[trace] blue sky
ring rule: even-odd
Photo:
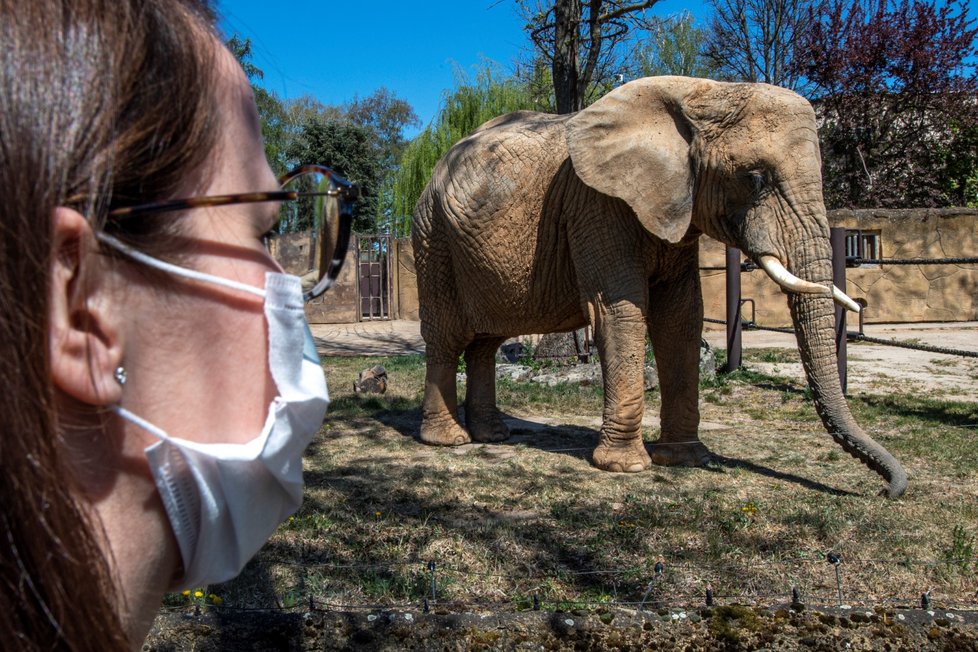
[[[433,0],[426,2],[383,0],[365,3],[340,3],[306,0],[272,3],[267,0],[219,0],[218,7],[222,15],[221,28],[227,36],[234,34],[251,39],[254,52],[253,63],[265,72],[264,87],[287,99],[309,94],[328,104],[339,104],[385,86],[413,106],[424,126],[436,116],[444,91],[453,88],[457,69],[470,73],[487,57],[508,69],[529,45],[513,0]],[[707,16],[699,1],[666,0],[655,7],[655,14],[672,15],[688,7],[699,22]]]

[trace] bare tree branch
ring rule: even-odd
[[[644,0],[640,2],[621,0],[518,0],[522,17],[527,21],[526,30],[539,56],[551,65],[557,109],[560,114],[575,111],[584,107],[588,99],[600,89],[606,90],[612,86],[615,75],[628,67],[637,67],[636,61],[628,61],[634,47],[630,49],[626,45],[635,41],[638,34],[650,31],[652,22],[645,20],[645,12],[660,0]]]

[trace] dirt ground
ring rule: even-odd
[[[978,359],[940,353],[932,353],[863,342],[849,342],[847,346],[849,363],[848,368],[848,391],[855,394],[863,391],[909,393],[937,390],[946,400],[978,401]],[[902,324],[869,325],[865,327],[865,335],[876,338],[978,353],[978,321],[952,323]],[[744,348],[796,348],[794,335],[765,331],[750,331],[744,334]],[[804,376],[800,364],[751,362],[751,366],[760,372],[786,376],[803,381]],[[725,333],[721,331],[707,331],[703,336],[716,348],[725,348]]]
[[[723,650],[978,650],[978,613],[971,611],[923,610],[908,602],[884,609],[862,610],[782,604],[750,608],[737,605],[695,609],[651,608],[645,611],[617,608],[562,611],[514,611],[510,613],[466,613],[447,605],[431,604],[431,612],[365,608],[336,611],[300,606],[278,611],[204,607],[199,613],[189,610],[161,613],[143,649],[148,651],[209,650],[680,650],[698,651]],[[913,393],[936,391],[949,400],[978,402],[978,359],[859,343],[849,343],[849,393]],[[417,322],[379,322],[353,325],[313,325],[312,330],[322,356],[393,355],[424,352]],[[865,328],[868,336],[978,352],[978,322],[950,324],[876,325]],[[744,334],[745,349],[794,349],[793,335],[750,330]],[[511,419],[509,425],[529,432],[513,438],[513,445],[530,439],[549,423],[571,423],[570,418],[537,415]],[[759,361],[753,355],[749,367],[765,374],[803,379],[800,363]],[[708,331],[704,337],[714,348],[725,348],[724,331]],[[463,456],[479,447],[467,446],[453,449],[452,455]],[[701,425],[704,431],[724,427],[707,421]],[[598,417],[588,417],[587,426],[600,424]],[[483,447],[488,456],[494,447]],[[515,455],[512,445],[505,454]]]
[[[848,392],[887,390],[905,393],[924,390],[940,390],[948,400],[978,401],[978,358],[923,352],[875,344],[849,342]],[[312,330],[321,356],[368,355],[398,355],[424,352],[424,342],[420,335],[420,323],[411,321],[379,321],[354,324],[328,325],[312,325]],[[974,352],[978,355],[978,322],[952,322],[947,323],[895,324],[871,324],[865,326],[865,335],[872,337]],[[766,331],[750,330],[743,333],[743,348],[777,348],[796,349],[794,335]],[[751,363],[761,372],[803,379],[801,364],[771,363]],[[715,349],[725,349],[725,332],[715,327],[704,331],[704,337]]]
[[[143,648],[146,652],[250,650],[605,650],[651,650],[697,652],[755,650],[808,650],[830,652],[837,650],[889,651],[893,650],[967,652],[976,649],[976,616],[970,613],[932,612],[903,610],[860,611],[836,609],[806,610],[802,605],[786,605],[764,609],[729,607],[638,612],[626,609],[606,609],[593,613],[528,611],[509,614],[489,614],[392,611],[331,612],[321,611],[263,614],[259,620],[249,614],[213,611],[199,615],[171,614],[164,618],[166,637],[160,637],[158,625]]]

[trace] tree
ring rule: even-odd
[[[683,12],[678,15],[668,18],[654,18],[650,27],[650,36],[639,52],[639,71],[642,76],[677,75],[692,77],[712,77],[714,72],[710,61],[703,56],[706,45],[706,31],[695,26],[692,14],[688,12]]]
[[[410,233],[411,218],[417,201],[428,182],[436,163],[452,146],[486,121],[512,111],[538,108],[539,99],[525,83],[514,76],[501,78],[493,66],[488,65],[477,77],[475,83],[468,83],[462,78],[455,90],[448,95],[433,124],[429,126],[410,143],[405,150],[392,187],[391,232],[402,237]]]
[[[872,207],[933,206],[968,202],[967,191],[978,158],[976,132],[978,128],[978,76],[975,69],[977,22],[969,17],[969,0],[942,6],[921,0],[830,0],[823,14],[814,16],[801,44],[805,53],[803,70],[815,88],[815,101],[824,123],[821,133],[827,203],[831,206]]]
[[[292,160],[319,163],[329,167],[360,185],[361,195],[353,210],[353,230],[359,233],[374,232],[377,194],[384,170],[371,145],[375,135],[367,128],[342,119],[323,119],[312,115],[302,126],[298,136],[291,142],[287,153]],[[309,228],[314,225],[294,225],[298,229]]]
[[[259,114],[266,157],[274,172],[279,175],[285,173],[289,166],[286,156],[286,151],[291,138],[289,117],[282,101],[258,83],[264,76],[263,71],[252,63],[252,47],[250,39],[242,39],[235,34],[225,44],[242,67],[251,84]]]
[[[384,87],[363,98],[356,98],[343,105],[328,105],[309,95],[283,101],[259,85],[264,72],[252,63],[251,40],[233,36],[225,43],[237,59],[251,82],[260,118],[266,156],[274,171],[280,175],[300,163],[319,163],[331,167],[359,184],[362,192],[354,210],[354,229],[358,232],[372,232],[392,223],[393,189],[399,159],[407,145],[403,130],[419,122],[412,106]],[[290,228],[308,228],[314,225],[291,225]]]
[[[635,31],[647,30],[648,24],[646,13],[658,0],[631,2],[624,0],[519,0],[520,13],[527,22],[525,27],[537,52],[551,67],[557,113],[563,114],[580,110],[614,85],[616,77],[623,76],[631,67],[629,45],[634,45]]]
[[[820,0],[710,0],[713,16],[708,32],[705,55],[721,77],[733,81],[762,82],[801,91],[804,80],[799,74],[796,62],[798,37],[804,30],[811,16],[817,14]]]
[[[420,125],[420,120],[409,103],[399,98],[384,86],[362,99],[356,98],[345,107],[345,113],[353,123],[371,130],[376,136],[373,146],[377,149],[378,157],[388,166],[395,166],[408,142],[404,137],[404,131],[407,127]]]

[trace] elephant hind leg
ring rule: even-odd
[[[476,340],[467,347],[464,354],[467,374],[467,385],[465,407],[466,426],[473,440],[479,442],[493,442],[502,441],[509,438],[509,428],[504,422],[496,406],[495,375],[495,353],[506,338],[496,337]]]
[[[433,363],[429,361],[427,366],[424,397],[422,408],[422,421],[419,439],[426,444],[446,446],[457,446],[471,442],[469,434],[459,423],[457,417],[457,399],[455,387],[457,364]]]

